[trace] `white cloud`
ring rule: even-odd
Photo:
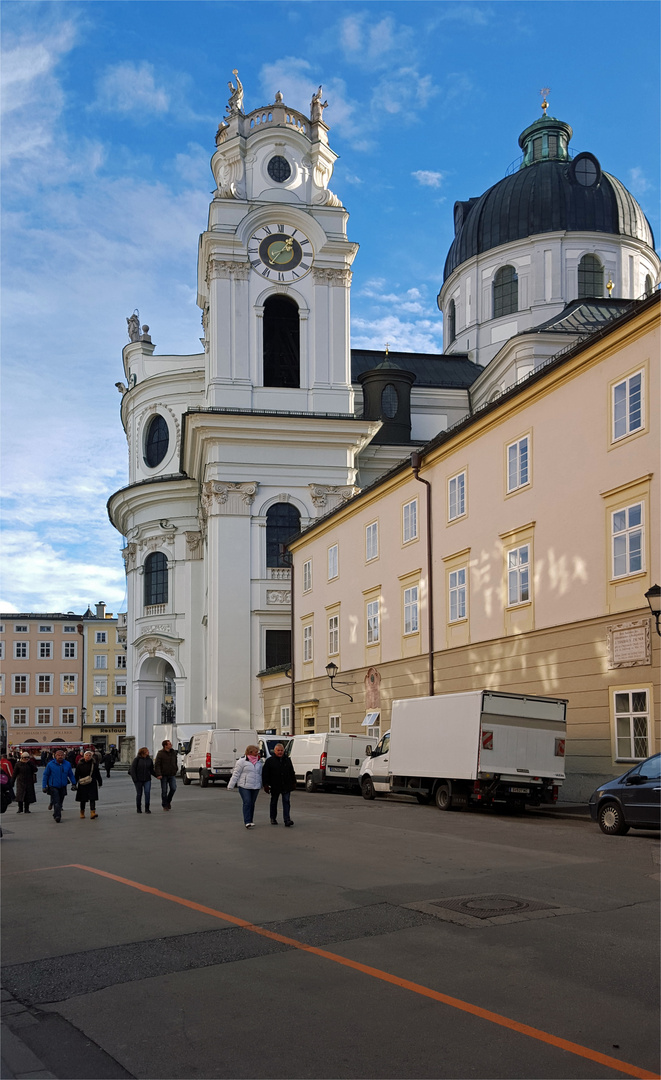
[[[336,77],[325,81],[321,73],[312,67],[311,63],[304,59],[291,56],[263,65],[260,71],[262,90],[266,100],[252,106],[246,104],[246,111],[265,103],[274,102],[275,94],[279,89],[283,94],[285,103],[309,116],[311,98],[321,83],[323,86],[323,97],[328,100],[329,105],[324,115],[325,122],[344,136],[357,148],[353,117],[357,105],[348,98],[345,81]],[[362,140],[361,148],[368,148],[369,144]]]
[[[167,113],[170,107],[170,96],[163,87],[156,84],[153,65],[146,61],[136,64],[131,61],[125,61],[108,68],[97,81],[97,97],[93,105],[103,111],[146,116]]]
[[[397,23],[392,16],[387,15],[377,20],[371,20],[366,13],[348,15],[340,21],[338,35],[346,60],[357,62],[364,68],[381,69],[391,65],[395,56],[400,64],[411,51],[415,37],[411,28]]]
[[[418,111],[424,109],[432,98],[440,92],[429,75],[420,75],[416,67],[400,67],[395,72],[390,72],[382,77],[374,89],[372,97],[372,111],[377,118],[383,112],[400,117],[405,120],[414,121],[418,119]]]
[[[64,552],[41,538],[33,531],[23,530],[4,536],[5,594],[1,604],[4,611],[84,611],[88,603],[100,597],[104,598],[112,610],[117,611],[124,601],[125,583],[121,558],[117,557],[115,566],[110,565],[108,558],[99,563],[92,558],[72,558],[70,553]]]
[[[638,167],[634,167],[629,170],[629,185],[633,193],[642,196],[652,189],[653,185],[643,172],[642,168]]]
[[[442,321],[435,322],[428,320],[406,321],[401,319],[396,315],[387,315],[376,319],[352,318],[352,330],[351,339],[353,348],[382,349],[386,340],[393,351],[416,352],[442,352]]]
[[[436,188],[440,188],[442,181],[445,177],[445,173],[426,170],[418,170],[411,173],[412,176],[418,181],[420,185]]]

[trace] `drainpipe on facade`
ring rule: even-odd
[[[295,609],[294,598],[294,561],[293,554],[289,552],[290,558],[290,569],[291,573],[290,580],[290,654],[291,676],[291,700],[290,733],[293,737],[295,733],[295,679],[294,656],[295,625],[294,618]]]
[[[433,600],[432,517],[432,496],[431,483],[419,476],[419,471],[422,464],[422,456],[417,452],[413,452],[409,458],[415,479],[427,487],[426,513],[428,600],[428,631],[429,657],[428,661],[429,669],[429,696],[434,696],[434,623]]]

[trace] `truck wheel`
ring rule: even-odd
[[[204,772],[200,770],[200,787],[208,787],[209,783],[209,775]]]
[[[361,792],[364,799],[369,800],[375,799],[376,793],[372,779],[369,777],[364,777],[361,786]]]
[[[313,782],[311,773],[308,773],[305,778],[305,791],[312,792],[316,791],[316,786]]]
[[[184,785],[188,786],[192,782],[185,769],[181,769],[181,777]]]
[[[442,783],[437,788],[435,794],[435,804],[439,810],[447,811],[451,809],[452,805],[452,797],[448,783]]]
[[[610,802],[601,806],[598,812],[598,821],[601,831],[609,835],[624,835],[629,831],[629,827],[626,823],[624,817],[621,807],[616,803]]]

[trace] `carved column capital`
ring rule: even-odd
[[[201,500],[203,509],[207,516],[250,514],[250,508],[253,502],[259,486],[257,482],[231,483],[216,481],[208,481],[203,484]]]
[[[201,559],[203,554],[203,537],[201,532],[191,531],[185,532],[186,546],[186,551],[187,559],[192,561]]]
[[[319,285],[342,286],[348,287],[351,283],[352,277],[352,272],[347,269],[323,268],[315,268],[312,273],[314,283]]]
[[[210,281],[218,279],[223,279],[248,280],[250,275],[250,264],[247,262],[236,262],[212,256],[209,259],[207,269],[207,280]]]

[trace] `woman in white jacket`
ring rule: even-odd
[[[253,820],[255,803],[262,784],[262,770],[263,764],[258,746],[250,745],[246,747],[245,755],[237,760],[232,776],[228,784],[228,790],[237,786],[242,799],[244,824],[246,828],[254,828]]]

